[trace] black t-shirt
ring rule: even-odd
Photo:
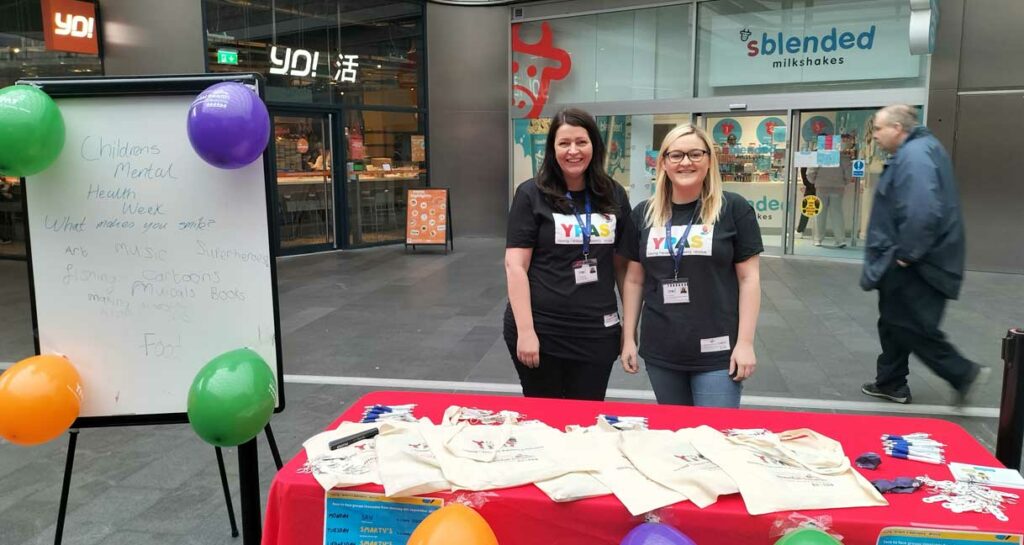
[[[541,353],[564,358],[590,360],[596,358],[607,359],[608,346],[612,347],[611,359],[617,355],[618,343],[621,334],[615,290],[615,276],[613,258],[630,221],[630,207],[627,193],[616,183],[614,200],[618,205],[615,213],[606,215],[593,210],[591,216],[591,235],[589,257],[597,261],[598,282],[577,284],[572,264],[583,259],[582,228],[575,214],[570,211],[563,213],[554,210],[531,178],[516,189],[508,217],[507,248],[533,248],[533,253],[528,271],[534,327],[541,340]],[[584,192],[572,192],[573,202],[582,220],[586,223]],[[509,305],[505,318],[506,340],[515,339],[515,321]],[[601,339],[601,342],[581,342],[576,339]]]
[[[644,268],[643,308],[639,352],[642,357],[658,360],[674,368],[691,371],[708,371],[727,368],[738,333],[739,289],[735,265],[763,251],[761,235],[754,209],[741,195],[724,191],[722,209],[718,221],[712,225],[701,225],[698,212],[688,238],[689,246],[681,260],[678,277],[688,281],[689,303],[664,304],[662,283],[673,278],[674,262],[665,245],[665,226],[645,227],[646,202],[639,204],[633,211],[620,253],[631,260],[640,262]],[[673,237],[681,237],[697,206],[697,202],[673,206]]]

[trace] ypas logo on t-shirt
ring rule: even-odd
[[[552,213],[555,226],[555,243],[561,245],[579,245],[583,244],[582,228],[575,215]],[[615,239],[617,218],[613,215],[590,214],[591,233],[590,244],[615,244]],[[581,214],[580,218],[585,224],[586,218]]]
[[[672,244],[674,254],[676,245],[685,232],[686,226],[672,226],[671,239],[666,244],[665,227],[650,228],[646,248],[646,257],[670,256],[667,244]],[[712,256],[714,225],[710,225],[693,225],[690,230],[688,243],[684,251],[684,256]]]

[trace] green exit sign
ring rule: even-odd
[[[217,64],[223,64],[238,65],[238,54],[237,50],[219,49],[217,52]]]

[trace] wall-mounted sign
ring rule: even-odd
[[[709,82],[713,87],[728,86],[918,77],[921,69],[920,58],[910,54],[907,29],[910,21],[910,10],[906,6],[895,7],[894,2],[873,0],[853,0],[845,2],[809,7],[792,7],[751,12],[720,14],[712,10],[710,40]]]
[[[217,54],[217,63],[219,64],[238,65],[238,51],[233,49],[218,49]]]
[[[742,126],[738,121],[732,118],[724,118],[717,122],[712,129],[712,139],[717,143],[735,145],[742,137]],[[730,136],[734,137],[730,143]]]
[[[813,116],[803,123],[801,134],[804,141],[811,142],[815,141],[819,135],[829,135],[834,134],[834,123],[829,119],[822,116]]]
[[[280,48],[276,45],[271,47],[270,58],[271,65],[270,74],[316,78],[321,53],[300,49],[295,49],[288,47]],[[338,54],[334,64],[335,71],[332,79],[339,82],[348,82],[355,83],[357,79],[358,61],[359,55]]]
[[[97,55],[99,50],[98,30],[96,25],[95,4],[74,0],[42,0],[44,39],[45,46],[47,50],[81,53]]]
[[[760,122],[756,130],[758,141],[763,144],[771,144],[778,141],[774,139],[775,132],[782,128],[783,135],[785,135],[785,121],[777,117],[767,117]],[[783,141],[785,141],[785,136],[783,136]]]

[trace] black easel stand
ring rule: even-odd
[[[238,530],[228,483],[224,463],[222,451],[221,447],[215,447],[215,451],[217,460],[220,478],[227,508],[232,537],[238,537],[239,533]]]
[[[56,526],[55,545],[60,545],[62,541],[62,535],[65,519],[71,477],[78,434],[80,432],[76,429],[71,429],[70,432],[68,450],[66,458],[66,463],[59,506],[58,518]]]
[[[242,499],[243,544],[259,545],[261,537],[261,524],[258,461],[255,437],[239,447],[240,494]],[[79,429],[71,429],[70,434],[54,541],[55,545],[61,545],[74,459]],[[217,462],[228,514],[232,537],[238,537],[239,533],[236,521],[221,448],[215,447]],[[282,466],[282,461],[269,422],[264,429],[271,452],[278,471]]]
[[[1017,328],[1009,330],[1002,344],[1002,355],[1004,362],[1004,372],[996,451],[996,458],[1007,468],[1019,470],[1021,466],[1022,446],[1024,442],[1024,369],[1024,329]]]
[[[255,438],[238,446],[242,531],[243,545],[259,545],[261,541],[262,526],[261,521],[261,508],[259,484],[258,452]]]

